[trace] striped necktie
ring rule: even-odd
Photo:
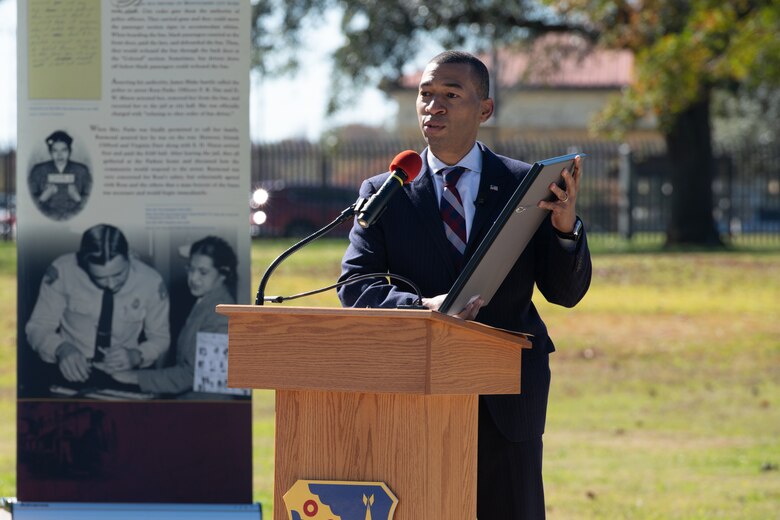
[[[454,167],[441,170],[437,173],[443,174],[444,186],[440,203],[440,213],[443,221],[445,233],[449,242],[452,256],[458,269],[462,268],[463,258],[467,242],[465,213],[461,197],[456,186],[459,179],[466,169],[462,167]]]

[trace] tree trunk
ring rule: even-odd
[[[712,185],[714,174],[714,161],[712,148],[710,122],[710,101],[708,96],[703,100],[693,105],[678,115],[665,137],[669,156],[672,164],[672,174],[673,190],[671,196],[671,214],[667,229],[667,246],[689,245],[713,247],[723,245],[713,217],[713,194]]]

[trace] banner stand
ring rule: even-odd
[[[7,520],[11,518],[15,520],[94,520],[102,519],[115,520],[137,520],[141,519],[168,520],[187,520],[196,515],[199,520],[262,520],[262,507],[260,503],[242,504],[167,504],[95,503],[57,502],[19,502],[14,498],[2,498],[0,501],[3,511],[0,511],[0,520]]]
[[[15,519],[71,518],[248,518],[258,519],[259,506],[252,503],[252,410],[250,390],[227,387],[227,318],[215,313],[216,304],[250,303],[251,259],[247,196],[250,192],[249,88],[251,3],[246,0],[29,0],[17,3],[17,268],[16,500],[6,501]]]

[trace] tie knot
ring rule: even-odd
[[[456,167],[445,168],[439,171],[438,173],[442,174],[444,182],[445,187],[451,187],[456,185],[461,175],[465,172],[466,168],[459,166],[454,166]]]

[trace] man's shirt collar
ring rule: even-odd
[[[476,141],[471,150],[455,165],[447,165],[433,154],[429,148],[426,155],[427,159],[427,166],[431,173],[435,173],[444,168],[447,168],[453,166],[460,166],[480,174],[482,167],[482,153]]]

